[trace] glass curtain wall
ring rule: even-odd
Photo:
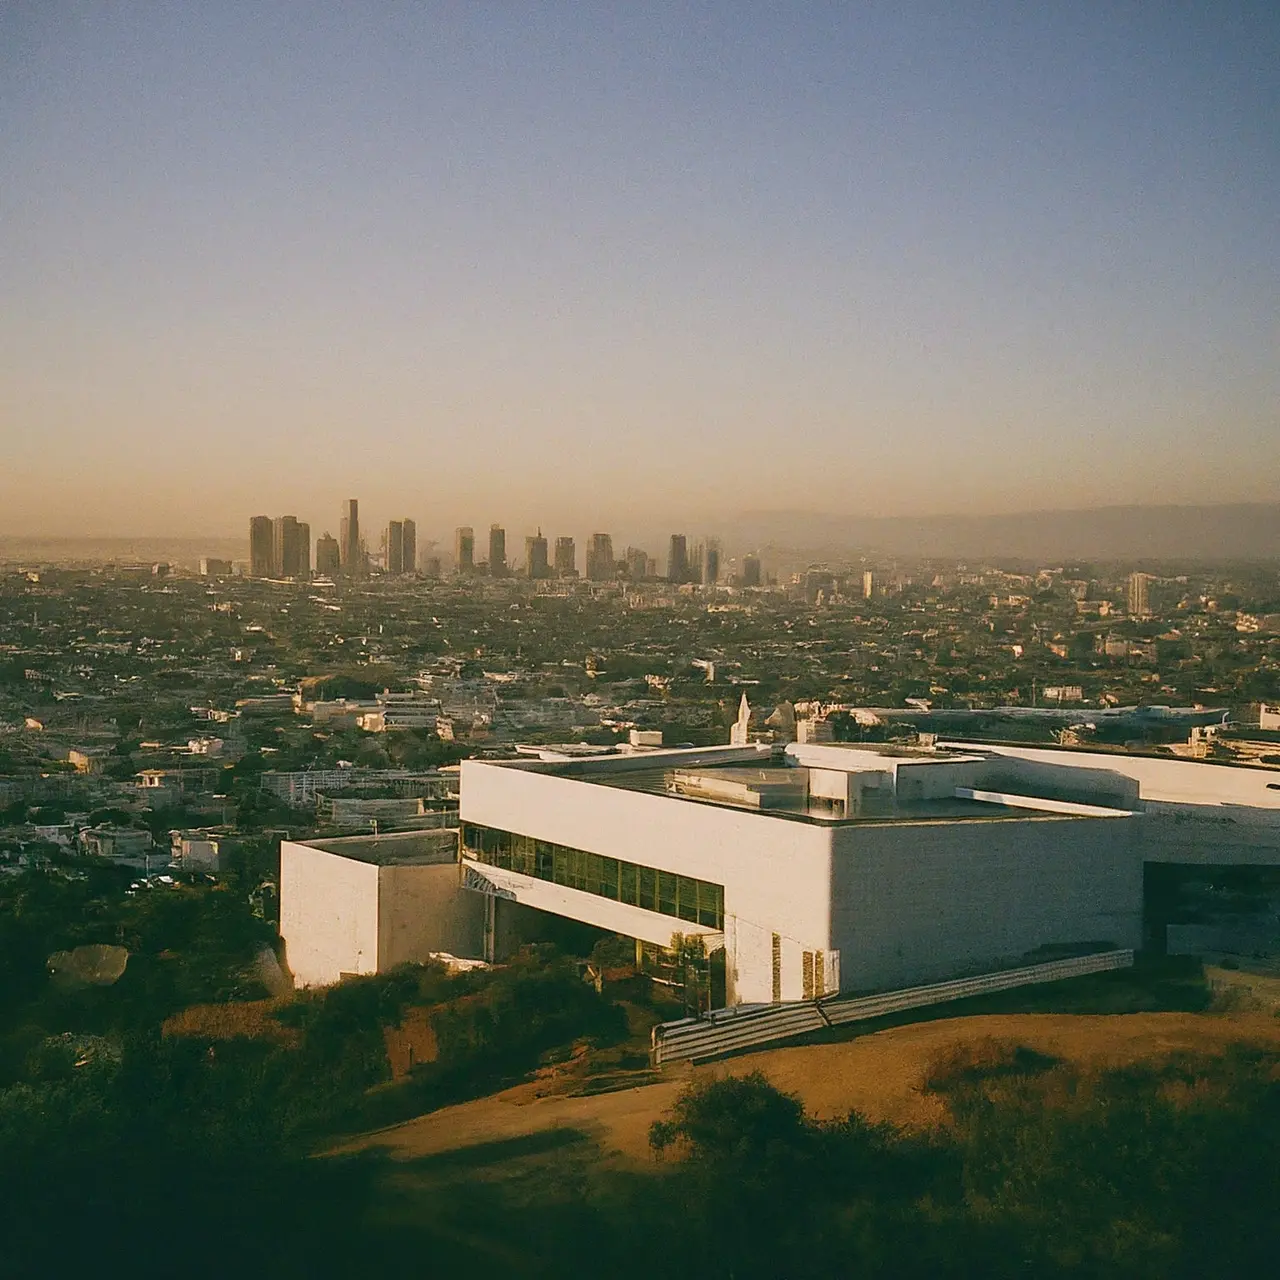
[[[724,886],[497,829],[464,822],[462,836],[465,854],[477,861],[636,906],[707,927],[724,929]]]

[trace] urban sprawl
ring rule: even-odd
[[[529,535],[514,565],[497,524],[480,559],[471,527],[456,530],[453,558],[419,553],[414,520],[393,520],[371,555],[353,498],[343,505],[337,539],[289,516],[252,518],[246,561],[9,565],[0,581],[0,872],[81,875],[85,858],[125,868],[135,894],[233,875],[264,919],[278,922],[293,980],[313,984],[437,955],[489,963],[570,923],[634,944],[636,965],[658,972],[687,937],[698,938],[704,961],[692,1008],[819,998],[1004,967],[1044,952],[1169,945],[1195,940],[1153,907],[1154,815],[1204,817],[1215,787],[1265,832],[1280,794],[1280,585],[1273,565],[914,562],[868,552],[815,564],[784,548],[737,548],[672,534],[664,561],[592,534],[581,573],[574,539]],[[881,838],[901,841],[925,823],[939,855],[978,894],[955,919],[907,939],[896,926],[864,955],[867,922],[840,924],[841,866]],[[365,927],[341,876],[346,865],[448,878],[434,906],[413,907],[394,948]],[[1033,839],[1083,880],[1009,878],[1000,840],[1024,850]],[[1177,845],[1187,864],[1269,865],[1277,856],[1269,833],[1255,849]],[[967,891],[937,871],[937,883],[878,888],[906,913],[909,895],[960,905]],[[994,863],[984,880],[964,843],[977,830]],[[1052,884],[1061,898],[1050,912],[1022,910]],[[812,855],[825,868],[807,889],[798,870]],[[1028,925],[993,929],[978,919],[993,912]],[[730,866],[710,848],[742,851]]]

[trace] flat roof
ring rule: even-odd
[[[819,748],[823,750],[854,752],[894,759],[948,760],[956,758],[952,752],[934,748],[894,743],[867,743],[847,741],[829,741],[831,742],[790,743],[787,748]]]
[[[997,767],[1008,757],[979,745],[957,744],[938,749],[850,743],[790,744],[783,749],[761,745],[674,749],[590,759],[486,761],[488,765],[546,774],[598,786],[664,796],[683,803],[706,805],[780,819],[830,826],[934,822],[1057,821],[1128,816],[1132,806],[1119,798],[1070,795],[1057,783],[1040,782],[1032,795],[1004,778],[985,779],[980,790],[952,784],[938,797],[900,796],[898,786],[871,783],[906,766],[914,773],[923,768],[985,761]],[[832,779],[843,773],[866,780],[854,788],[853,812],[846,812],[844,799],[832,797]]]
[[[429,830],[395,832],[376,835],[360,835],[291,842],[308,848],[375,865],[428,865],[456,861],[459,834],[457,828],[436,828]]]
[[[594,785],[659,795],[684,803],[701,804],[774,818],[835,826],[938,821],[1060,820],[1064,815],[951,796],[935,799],[902,799],[890,793],[863,792],[857,813],[846,814],[811,796],[806,788],[797,785],[790,799],[786,791],[779,788],[768,805],[755,806],[706,795],[679,794],[671,786],[676,775],[695,773],[695,769],[666,766],[655,762],[652,767],[621,772],[576,773],[567,768],[564,775]],[[749,770],[760,782],[799,783],[808,770],[765,760]],[[714,776],[723,772],[726,783],[741,782],[746,771],[733,765],[704,764],[696,766],[696,774]]]

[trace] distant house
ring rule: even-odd
[[[105,762],[110,754],[109,749],[98,747],[75,747],[68,752],[68,762],[81,774],[98,774],[102,772],[105,766]]]
[[[171,860],[185,870],[196,870],[216,873],[222,869],[227,841],[224,833],[204,830],[188,831],[175,830],[170,833],[171,845]]]
[[[79,833],[79,840],[86,853],[111,860],[127,862],[143,859],[152,852],[154,845],[150,832],[144,829],[119,827],[105,824],[97,827],[87,828]]]

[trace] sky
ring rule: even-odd
[[[76,3],[0,1],[0,534],[243,534],[250,514],[290,512],[336,534],[341,499],[358,496],[366,528],[409,514],[429,536],[500,520],[509,536],[668,524],[706,533],[731,512],[787,510],[906,516],[1142,503],[1280,501],[1280,7],[1272,3],[915,3],[485,3]]]

